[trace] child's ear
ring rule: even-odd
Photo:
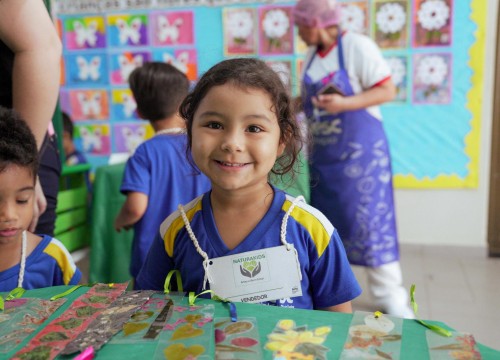
[[[278,157],[282,156],[286,148],[286,143],[287,142],[284,141],[280,142],[280,143],[278,147]]]

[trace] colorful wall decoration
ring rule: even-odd
[[[300,87],[298,83],[306,49],[294,29],[291,8],[295,2],[274,0],[264,2],[227,0],[131,0],[126,2],[89,0],[53,0],[53,11],[58,22],[63,42],[64,73],[62,77],[61,106],[75,120],[78,147],[84,151],[94,166],[105,164],[113,152],[133,152],[140,142],[154,134],[148,123],[138,119],[135,102],[127,85],[127,77],[135,67],[152,60],[172,63],[187,74],[193,82],[205,71],[217,62],[229,57],[254,56],[261,58],[277,71],[294,96],[299,95]],[[480,0],[338,0],[342,8],[342,29],[364,33],[378,43],[392,70],[398,96],[391,103],[383,105],[384,124],[390,141],[396,186],[402,188],[472,188],[477,186],[479,137],[484,51],[484,33],[486,4]]]

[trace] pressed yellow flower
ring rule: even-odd
[[[293,320],[285,319],[284,320],[280,320],[277,325],[279,328],[286,331],[286,330],[290,330],[294,328],[295,327],[295,323]]]
[[[324,327],[319,327],[314,330],[314,335],[319,336],[324,336],[330,333],[331,332],[331,328],[327,326],[322,326]]]
[[[295,349],[297,345],[304,343],[321,344],[325,341],[324,337],[319,337],[314,335],[312,331],[296,332],[298,331],[289,330],[284,333],[273,333],[268,335],[269,341],[266,345],[266,349],[273,351],[282,350],[287,352],[291,352]]]

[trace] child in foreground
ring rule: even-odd
[[[163,289],[165,278],[171,269],[180,270],[185,291],[202,292],[206,278],[211,285],[230,286],[229,282],[221,281],[211,270],[210,265],[224,257],[261,249],[271,250],[285,244],[292,245],[298,255],[298,268],[284,268],[271,275],[285,278],[291,272],[300,270],[302,296],[280,298],[273,305],[310,309],[351,312],[351,300],[360,294],[361,290],[350,267],[342,244],[337,232],[330,223],[319,211],[273,187],[269,183],[270,172],[284,174],[292,169],[299,150],[300,135],[286,91],[278,76],[262,61],[255,59],[232,59],[221,62],[207,71],[181,105],[181,116],[186,120],[189,142],[195,164],[211,181],[211,190],[173,213],[162,223],[159,234],[154,241],[137,279],[137,287],[144,289]],[[239,270],[251,279],[261,269],[247,265]]]
[[[70,254],[61,242],[46,235],[37,235],[27,231],[33,215],[34,190],[38,165],[38,153],[35,138],[26,124],[14,111],[0,107],[0,292],[6,292],[18,287],[26,289],[31,289],[62,285],[75,285],[80,281],[81,273],[75,264]]]
[[[186,153],[187,141],[185,121],[178,115],[178,108],[188,92],[189,82],[186,76],[172,65],[159,62],[150,62],[134,70],[129,77],[129,84],[137,104],[138,115],[143,119],[148,120],[155,131],[155,136],[141,144],[127,162],[120,191],[127,197],[115,221],[115,230],[134,228],[134,236],[131,255],[130,274],[135,278],[143,264],[150,246],[157,233],[162,221],[177,208],[178,204],[187,202],[210,189],[210,182],[205,176],[191,166]]]

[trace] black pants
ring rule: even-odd
[[[54,231],[56,216],[57,196],[59,188],[59,180],[61,172],[61,164],[55,136],[47,136],[45,138],[40,151],[40,162],[38,174],[42,189],[47,201],[47,207],[45,212],[40,217],[35,232],[37,234],[54,235]]]

